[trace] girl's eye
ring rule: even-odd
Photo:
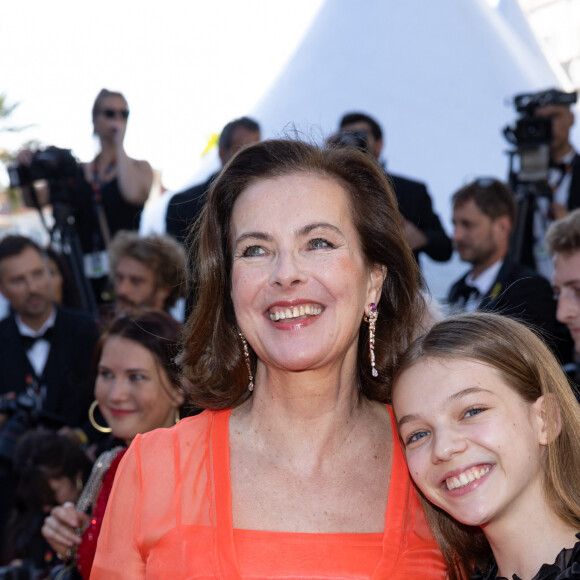
[[[113,377],[113,373],[107,370],[99,370],[98,372],[98,376],[103,379],[109,379]]]
[[[425,431],[417,431],[419,432],[412,433],[406,440],[406,445],[416,442],[425,437],[429,434]]]
[[[315,249],[333,248],[335,247],[332,243],[327,240],[321,238],[318,238],[310,240],[309,244],[310,248]]]
[[[242,256],[245,257],[250,257],[259,256],[264,254],[264,250],[262,247],[258,246],[249,246],[243,251]]]
[[[132,382],[137,382],[145,379],[145,376],[142,374],[138,373],[134,373],[130,375],[129,378]]]
[[[474,407],[469,409],[465,412],[465,417],[470,417],[479,414],[487,409],[480,407]]]

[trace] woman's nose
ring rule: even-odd
[[[109,392],[108,395],[108,399],[112,401],[119,401],[125,399],[127,395],[127,389],[125,383],[122,379],[116,378],[110,382]]]
[[[277,259],[272,273],[271,280],[272,284],[284,287],[289,287],[300,283],[305,280],[305,276],[300,264],[299,257],[290,251],[285,251],[280,253]]]

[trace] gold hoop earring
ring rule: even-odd
[[[104,427],[96,422],[94,415],[95,410],[98,405],[98,401],[95,399],[91,405],[88,412],[90,424],[98,431],[104,433],[111,433],[113,430],[109,427]]]
[[[241,339],[243,347],[243,351],[245,362],[248,372],[249,376],[248,389],[251,393],[254,389],[254,380],[253,375],[251,369],[251,363],[250,359],[248,346],[247,342],[245,338],[241,332],[238,333]]]

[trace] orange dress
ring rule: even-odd
[[[205,412],[197,416],[184,419],[171,429],[159,429],[137,437],[123,459],[117,473],[102,527],[90,580],[181,579],[263,580],[268,579],[337,579],[444,580],[445,568],[441,555],[426,525],[419,502],[410,481],[390,409],[394,438],[394,449],[384,533],[361,534],[351,533],[322,534],[237,530],[233,528],[229,464],[229,411]]]

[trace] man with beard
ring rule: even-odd
[[[185,283],[186,261],[184,248],[169,235],[153,235],[142,237],[131,231],[121,231],[113,239],[109,248],[110,269],[115,293],[114,309],[116,314],[129,311],[136,308],[148,308],[169,311],[180,297],[185,296]]]
[[[86,436],[81,428],[86,423],[89,406],[93,397],[89,377],[93,352],[98,336],[97,328],[92,316],[83,312],[56,306],[53,302],[52,287],[47,257],[39,246],[27,237],[11,234],[0,241],[0,291],[10,304],[11,314],[0,322],[0,538],[11,507],[14,479],[12,469],[12,456],[15,444],[24,432],[39,425],[54,429],[64,426],[77,428],[77,435],[86,441]]]
[[[59,416],[67,426],[77,426],[85,421],[86,413],[92,397],[92,390],[88,380],[94,346],[98,338],[97,327],[91,315],[80,311],[58,307],[53,303],[52,286],[45,252],[28,237],[11,235],[0,241],[0,291],[10,304],[11,314],[0,323],[0,394],[10,399],[25,392],[34,403],[36,409]],[[7,416],[0,414],[0,424]]]
[[[451,286],[448,296],[448,301],[452,311],[470,311],[479,310],[492,311],[516,318],[541,328],[543,333],[562,360],[569,360],[571,353],[571,340],[566,328],[556,320],[556,304],[549,282],[532,269],[515,262],[508,255],[510,236],[516,217],[516,208],[512,193],[504,183],[495,179],[485,178],[476,180],[457,191],[452,197],[454,233],[453,242],[462,260],[471,264],[472,269]]]

